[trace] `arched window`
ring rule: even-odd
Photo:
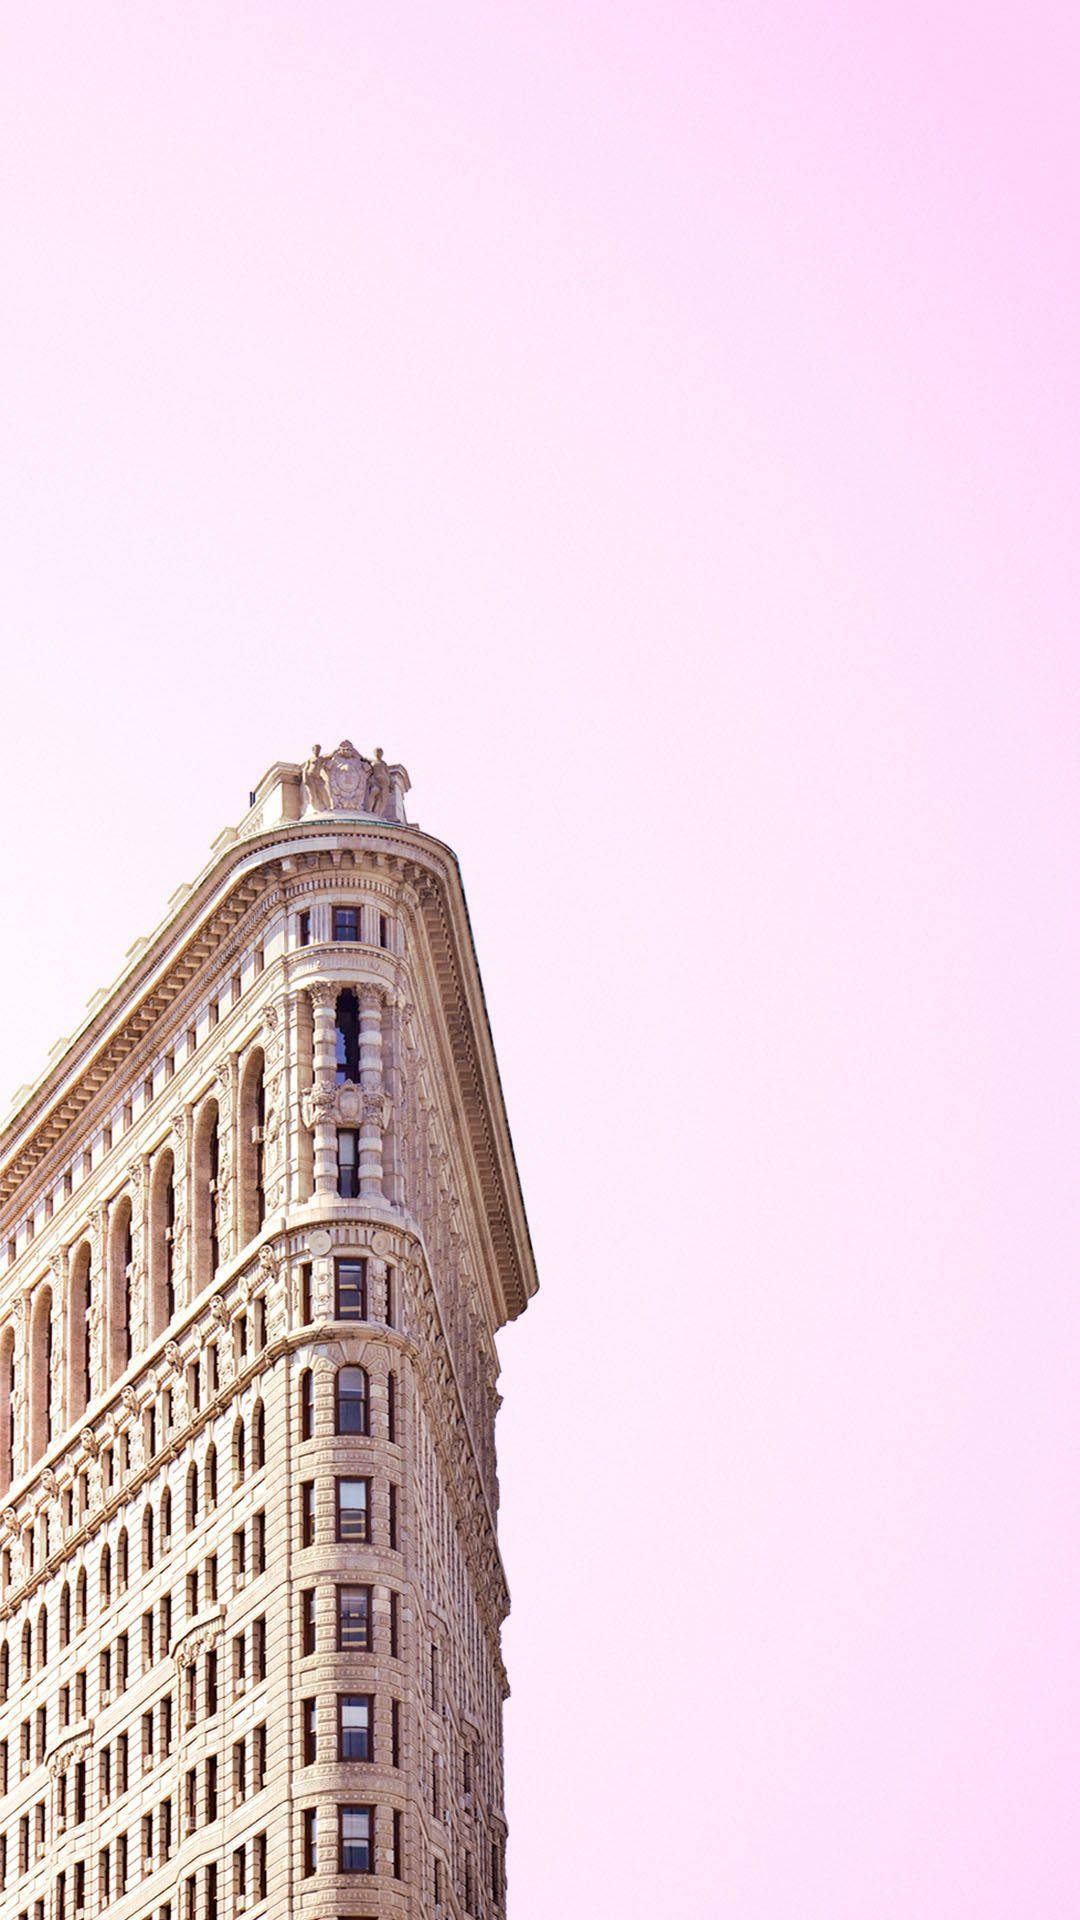
[[[6,1638],[0,1645],[0,1705],[7,1703],[10,1691],[10,1651]]]
[[[358,999],[354,990],[346,988],[338,995],[336,1006],[336,1084],[360,1084],[360,1028]]]
[[[234,1481],[239,1482],[244,1479],[246,1470],[246,1454],[245,1431],[244,1423],[242,1418],[238,1418],[233,1429],[232,1446],[233,1468]]]
[[[24,1683],[30,1679],[32,1668],[32,1633],[30,1621],[28,1619],[23,1626],[21,1647],[22,1655],[22,1678]]]
[[[300,1375],[299,1386],[300,1438],[303,1442],[312,1438],[314,1425],[314,1377],[311,1368],[305,1368]]]
[[[68,1394],[72,1420],[77,1419],[84,1413],[93,1395],[91,1375],[90,1328],[92,1300],[91,1249],[89,1241],[84,1241],[74,1250],[69,1267],[68,1317],[67,1351],[68,1355]]]
[[[194,1142],[194,1225],[195,1287],[199,1291],[211,1283],[220,1261],[219,1216],[219,1114],[217,1102],[211,1098],[202,1107],[196,1124]]]
[[[162,1495],[160,1509],[160,1526],[161,1548],[163,1553],[169,1552],[171,1546],[172,1524],[172,1508],[171,1491],[167,1488]]]
[[[175,1204],[174,1155],[166,1148],[158,1156],[154,1164],[150,1188],[150,1233],[149,1254],[150,1338],[156,1339],[169,1324],[175,1312],[174,1262]]]
[[[205,1462],[205,1480],[207,1505],[210,1510],[216,1508],[218,1497],[217,1455],[215,1446],[211,1443],[207,1450]]]
[[[14,1329],[7,1325],[0,1336],[0,1492],[6,1492],[15,1476],[15,1460],[13,1408],[15,1403],[15,1342]]]
[[[252,1467],[255,1472],[265,1466],[265,1405],[260,1399],[255,1405],[252,1422]]]
[[[76,1590],[76,1610],[77,1632],[85,1628],[87,1617],[87,1576],[85,1568],[81,1568],[77,1577]]]
[[[245,1063],[240,1089],[239,1117],[240,1127],[240,1214],[241,1244],[245,1244],[260,1232],[265,1218],[264,1165],[265,1105],[264,1056],[261,1048],[255,1047]]]
[[[193,1530],[198,1520],[198,1470],[196,1464],[192,1462],[188,1470],[186,1485],[186,1526],[188,1531]]]
[[[367,1374],[363,1368],[356,1366],[345,1366],[338,1369],[336,1379],[336,1432],[341,1435],[354,1434],[366,1435],[369,1431],[369,1386]]]
[[[154,1566],[154,1515],[151,1507],[147,1506],[144,1511],[142,1525],[142,1563],[143,1571],[149,1571]]]
[[[31,1318],[30,1414],[31,1459],[36,1460],[46,1449],[52,1436],[53,1409],[52,1404],[52,1295],[50,1286],[42,1285],[35,1292]]]
[[[39,1610],[37,1620],[37,1664],[39,1669],[46,1665],[48,1657],[48,1622],[46,1605],[42,1604]]]
[[[129,1578],[129,1552],[128,1535],[125,1527],[119,1534],[117,1544],[117,1589],[120,1594],[126,1592]]]
[[[112,1593],[111,1549],[107,1543],[102,1549],[100,1561],[99,1582],[99,1604],[104,1609],[111,1603]]]

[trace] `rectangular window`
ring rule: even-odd
[[[167,1798],[161,1802],[159,1810],[159,1861],[164,1862],[169,1859],[172,1849],[172,1798]]]
[[[335,906],[332,911],[333,938],[335,942],[356,942],[360,939],[359,910],[354,907],[345,907]]]
[[[129,1778],[128,1772],[129,1738],[127,1732],[123,1732],[117,1738],[117,1791],[120,1796],[128,1792]]]
[[[246,1530],[242,1527],[233,1533],[233,1578],[234,1588],[238,1588],[243,1585],[246,1577]]]
[[[371,1587],[342,1587],[338,1587],[338,1651],[371,1651]]]
[[[188,1835],[196,1830],[197,1823],[197,1769],[191,1768],[185,1773],[184,1806],[185,1830]]]
[[[237,1909],[242,1909],[246,1902],[246,1848],[242,1845],[233,1850],[233,1892],[234,1904]]]
[[[267,1725],[263,1723],[254,1728],[253,1739],[253,1790],[256,1794],[264,1788],[266,1781],[267,1753]]]
[[[340,1259],[335,1262],[336,1290],[336,1319],[343,1321],[364,1321],[367,1317],[366,1292],[366,1261],[354,1259]]]
[[[400,1879],[404,1878],[403,1843],[403,1821],[401,1811],[394,1810],[392,1821],[392,1871],[395,1878]]]
[[[316,1873],[317,1864],[316,1808],[307,1808],[302,1811],[302,1877],[310,1877]]]
[[[268,1888],[267,1833],[263,1832],[255,1836],[253,1844],[254,1852],[254,1897],[257,1902],[265,1901],[268,1896]]]
[[[218,1920],[218,1871],[216,1863],[212,1863],[204,1869],[205,1901],[205,1920]]]
[[[239,1804],[247,1798],[247,1748],[245,1739],[240,1739],[233,1744],[233,1783],[234,1801]]]
[[[304,910],[297,915],[297,942],[300,947],[307,947],[311,941],[311,914],[309,910]]]
[[[246,1636],[242,1630],[233,1638],[233,1683],[234,1693],[239,1694],[245,1690],[246,1682]]]
[[[267,1641],[265,1616],[259,1616],[253,1623],[252,1631],[253,1649],[252,1659],[253,1681],[257,1684],[265,1681],[267,1674]]]
[[[300,1597],[301,1609],[301,1654],[305,1656],[315,1653],[316,1646],[315,1589],[302,1590]]]
[[[338,1695],[338,1725],[339,1729],[338,1756],[341,1761],[368,1761],[372,1759],[373,1698],[367,1695]]]
[[[312,1319],[312,1267],[310,1263],[304,1263],[301,1267],[300,1273],[301,1285],[301,1319],[304,1324],[309,1324]]]
[[[387,915],[379,914],[379,944],[381,948],[388,949],[390,944],[389,935],[389,923]]]
[[[205,1675],[206,1707],[207,1716],[212,1717],[217,1713],[218,1707],[217,1676],[217,1652],[212,1650],[206,1654]]]
[[[205,1760],[204,1775],[204,1792],[205,1818],[208,1823],[213,1822],[218,1817],[218,1762],[215,1754]]]
[[[359,1166],[359,1134],[357,1130],[337,1129],[337,1192],[339,1197],[358,1198],[360,1193]]]
[[[301,1701],[301,1764],[305,1766],[315,1764],[317,1757],[317,1701],[315,1697],[309,1697]]]
[[[391,1483],[388,1490],[389,1496],[389,1549],[396,1551],[398,1546],[397,1496],[398,1492],[397,1485]]]
[[[396,1375],[392,1370],[387,1376],[387,1438],[390,1443],[396,1443]]]
[[[309,1480],[301,1483],[301,1547],[309,1547],[315,1542],[315,1489],[314,1482]]]
[[[397,1699],[393,1699],[391,1709],[391,1763],[394,1768],[401,1768],[401,1702]]]
[[[207,1602],[215,1605],[218,1600],[218,1557],[216,1553],[208,1556],[205,1566],[205,1579]]]
[[[337,1541],[355,1544],[368,1542],[370,1538],[369,1515],[370,1482],[366,1479],[337,1479]]]
[[[395,1590],[390,1591],[390,1656],[395,1659],[400,1657],[400,1594]]]
[[[344,1806],[339,1809],[339,1870],[343,1873],[371,1873],[374,1869],[373,1828],[374,1824],[374,1809],[370,1806]]]
[[[256,1576],[266,1572],[266,1513],[260,1509],[253,1517],[253,1571]]]

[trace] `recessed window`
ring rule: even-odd
[[[344,1873],[371,1873],[374,1869],[373,1830],[374,1824],[374,1808],[370,1806],[347,1806],[339,1808],[339,1870]]]
[[[302,1759],[301,1764],[305,1766],[314,1764],[317,1758],[317,1700],[313,1696],[301,1701],[301,1741]]]
[[[300,1541],[301,1547],[308,1547],[314,1543],[315,1535],[315,1489],[313,1481],[306,1481],[301,1484],[301,1520]]]
[[[370,1695],[338,1695],[338,1714],[339,1736],[338,1756],[340,1761],[369,1761],[372,1757],[373,1700]]]
[[[338,1369],[336,1379],[336,1430],[339,1435],[366,1435],[369,1430],[369,1412],[368,1377],[364,1368],[347,1366]]]
[[[340,1259],[335,1262],[336,1294],[336,1319],[343,1321],[361,1321],[366,1319],[366,1260]]]
[[[301,1607],[301,1652],[304,1657],[316,1651],[316,1632],[315,1589],[302,1590],[300,1597]]]
[[[297,915],[297,942],[300,947],[307,947],[311,941],[311,914],[309,910],[304,910]]]
[[[347,1129],[337,1129],[337,1192],[339,1197],[358,1198],[360,1193],[359,1168],[359,1134],[357,1130]]]
[[[354,907],[341,907],[335,906],[332,911],[333,938],[335,942],[357,942],[360,938],[359,909]]]
[[[305,1441],[312,1439],[314,1418],[314,1377],[311,1369],[307,1368],[301,1373],[299,1386],[300,1400],[300,1440]]]
[[[371,1651],[371,1587],[342,1587],[338,1587],[338,1649],[342,1651]]]
[[[337,1540],[353,1544],[369,1542],[370,1537],[369,1515],[370,1501],[370,1482],[366,1479],[349,1479],[337,1480]]]

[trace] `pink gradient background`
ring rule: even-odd
[[[271,762],[348,735],[411,766],[413,814],[461,853],[544,1287],[504,1338],[503,1543],[516,1604],[507,1631],[510,1920],[1074,1920],[1080,1909],[1080,1037],[1077,318],[1079,33],[1075,5],[675,4],[34,2],[0,16],[4,920],[0,1088],[31,1078]]]

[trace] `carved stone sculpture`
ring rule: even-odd
[[[374,761],[367,759],[346,739],[329,756],[323,756],[317,744],[301,770],[307,811],[366,813],[378,818],[404,823],[404,796],[410,789],[409,775],[403,765],[386,763],[382,748],[376,748]]]

